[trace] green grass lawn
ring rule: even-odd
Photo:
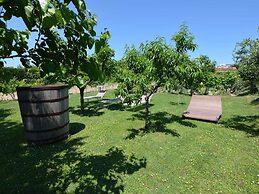
[[[152,99],[151,116],[154,128],[144,133],[138,130],[144,126],[141,107],[134,110],[126,110],[117,105],[106,107],[101,107],[93,101],[87,104],[88,109],[82,114],[78,111],[79,95],[70,95],[70,129],[71,137],[67,140],[54,144],[42,146],[29,147],[26,143],[17,101],[0,102],[0,188],[0,193],[124,193],[243,193],[258,193],[259,189],[258,141],[259,127],[259,105],[256,96],[233,97],[227,96],[222,96],[223,110],[223,116],[218,124],[189,120],[181,120],[181,114],[187,107],[190,100],[189,96],[180,95],[178,105],[178,96],[166,93],[158,93]],[[113,93],[109,92],[106,97],[114,97]]]

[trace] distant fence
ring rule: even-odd
[[[85,90],[85,92],[97,92],[99,89],[99,87],[103,87],[101,88],[107,90],[112,90],[117,89],[118,85],[119,84],[105,84],[105,85],[94,87],[87,86]],[[0,93],[0,101],[6,101],[13,100],[17,100],[17,94],[15,91],[14,93],[8,94],[4,94]],[[71,87],[69,90],[69,94],[72,94],[79,93],[79,89],[76,87]]]
[[[102,89],[108,90],[112,90],[117,89],[118,85],[119,84],[106,84],[104,85],[94,87],[88,86],[87,86],[85,90],[85,94],[87,92],[95,92],[99,91],[100,86]],[[73,87],[69,89],[69,92],[70,94],[79,93],[79,89],[77,87]]]

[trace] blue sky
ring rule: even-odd
[[[86,0],[88,10],[89,9],[98,16],[98,25],[96,29],[99,32],[107,27],[112,36],[110,42],[111,47],[115,50],[117,59],[121,58],[125,50],[125,45],[136,45],[147,40],[152,40],[157,36],[165,37],[169,44],[171,36],[179,30],[179,26],[184,22],[188,25],[190,30],[195,37],[198,48],[191,56],[196,57],[202,54],[208,55],[211,59],[216,60],[217,64],[229,63],[233,63],[232,55],[236,44],[244,39],[249,37],[256,38],[259,34],[257,30],[259,26],[259,0],[217,0],[213,1],[203,0],[134,0],[127,1],[117,0]]]
[[[203,0],[138,0],[86,0],[87,9],[98,16],[98,24],[95,30],[99,33],[106,28],[111,32],[110,46],[114,49],[116,54],[115,58],[119,59],[123,56],[126,45],[137,45],[148,40],[153,40],[158,36],[165,37],[168,43],[170,43],[171,36],[178,31],[181,24],[186,23],[195,38],[199,48],[190,56],[194,58],[202,54],[208,56],[219,64],[226,64],[233,63],[232,56],[236,43],[241,41],[245,38],[254,38],[258,37],[259,17],[259,0],[217,0],[213,1]],[[18,60],[10,60],[7,65],[17,66]],[[12,21],[11,25],[15,25],[15,28],[22,28],[18,21]]]

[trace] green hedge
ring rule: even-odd
[[[8,93],[13,93],[16,89],[17,86],[41,85],[45,83],[45,82],[44,78],[41,78],[40,73],[40,69],[37,67],[27,68],[17,67],[19,68],[11,67],[4,67],[2,68],[1,69],[1,73],[2,77],[0,79],[0,92],[7,94]]]

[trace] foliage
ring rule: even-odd
[[[201,56],[197,58],[194,60],[197,65],[198,65],[201,70],[201,81],[204,86],[205,86],[206,90],[205,89],[205,94],[208,94],[209,88],[214,86],[215,84],[215,79],[213,79],[213,74],[215,71],[216,61],[212,61],[209,57],[205,55],[201,55]]]
[[[237,72],[233,72],[229,71],[230,72],[218,72],[219,84],[225,91],[226,92],[234,93],[234,92],[240,88],[235,88],[237,81],[238,83],[239,77],[239,76]]]
[[[176,79],[177,78],[181,84],[180,88],[184,87],[185,88],[190,89],[190,94],[191,96],[196,89],[197,91],[197,89],[202,81],[203,73],[201,67],[206,60],[206,57],[202,56],[199,58],[195,60],[191,60],[189,56],[188,55],[188,51],[192,51],[193,52],[197,48],[197,44],[195,43],[194,42],[194,37],[190,32],[187,26],[183,24],[180,28],[179,32],[172,36],[172,39],[175,43],[176,51],[183,56],[182,59],[177,68]],[[173,78],[172,82],[176,82],[174,80]]]
[[[203,94],[203,93],[208,94],[209,91],[214,93],[221,94],[229,94],[236,93],[236,94],[241,91],[241,87],[239,84],[240,78],[238,72],[230,71],[226,71],[222,72],[210,72],[207,74],[202,74],[205,75],[206,82],[202,82],[202,84],[200,89],[200,93]],[[204,89],[204,88],[201,87],[206,87],[205,88],[205,91],[201,89]]]
[[[26,68],[20,67],[3,67],[2,71],[3,71],[4,74],[6,74],[12,78],[13,77],[14,77],[18,80],[29,79],[27,80],[36,79],[41,79],[40,73],[40,69],[37,67]]]
[[[25,0],[23,1],[5,1],[0,4],[2,7],[0,15],[0,55],[0,59],[19,57],[23,67],[29,67],[33,64],[41,68],[42,72],[42,76],[46,76],[49,83],[58,81],[65,82],[71,85],[77,86],[80,90],[80,94],[81,110],[84,106],[84,101],[83,96],[86,85],[95,80],[102,80],[102,70],[104,70],[106,64],[114,54],[113,50],[109,48],[107,41],[111,35],[107,30],[98,37],[94,29],[97,24],[96,15],[92,15],[89,10],[86,10],[86,3],[82,0],[66,0],[62,1],[52,0],[44,0],[40,1],[34,0]],[[9,28],[6,24],[13,16],[20,17],[25,24],[27,29],[23,31],[20,31]],[[33,34],[37,37],[33,47],[29,48],[28,40]],[[88,50],[94,50],[93,56],[88,56]],[[75,11],[71,7],[75,6]]]
[[[253,93],[259,92],[259,38],[253,39],[248,38],[239,43],[237,43],[234,53],[234,58],[238,67],[238,71],[241,78],[249,84],[250,90]]]
[[[187,60],[181,67],[181,71],[178,77],[178,78],[182,83],[183,87],[187,89],[190,89],[190,95],[191,95],[197,90],[199,86],[202,81],[203,76],[202,72],[203,73],[200,67],[196,62],[191,60]]]
[[[87,50],[89,50],[94,47],[97,54],[105,43],[108,35],[108,32],[103,33],[98,39],[93,27],[97,24],[96,16],[91,14],[86,8],[85,2],[82,0],[66,0],[62,1],[50,0],[44,0],[40,1],[34,0],[28,0],[20,1],[16,0],[14,1],[5,1],[0,3],[1,7],[0,20],[0,53],[1,59],[12,58],[18,57],[24,67],[29,67],[33,64],[41,68],[43,75],[50,75],[69,72],[73,75],[78,69],[78,65],[84,64],[84,68],[81,69],[91,78],[95,78],[99,73],[95,63],[92,63],[92,60],[88,58]],[[7,23],[13,16],[20,18],[26,26],[26,30],[22,31],[9,28]],[[30,37],[37,37],[32,47],[29,47],[28,41]],[[75,6],[75,11],[69,7]]]
[[[8,94],[12,93],[16,91],[16,87],[21,86],[32,86],[41,85],[45,83],[46,81],[45,79],[40,77],[40,69],[37,67],[33,67],[28,69],[26,68],[2,67],[2,73],[5,75],[1,77],[0,82],[0,92],[5,93],[3,94]]]
[[[172,40],[176,41],[175,42],[176,51],[181,53],[185,53],[189,51],[195,51],[196,47],[197,49],[197,45],[198,44],[194,43],[194,38],[190,32],[187,25],[183,24],[182,24],[178,33],[177,33],[172,36]]]
[[[174,37],[175,39],[176,49],[167,44],[163,38],[157,38],[153,41],[142,43],[138,50],[135,47],[127,48],[125,55],[121,62],[121,68],[119,71],[119,77],[118,82],[120,83],[118,93],[131,103],[133,101],[138,101],[141,95],[146,95],[145,100],[145,130],[149,129],[151,124],[149,117],[149,100],[152,95],[157,92],[158,88],[170,85],[173,81],[173,79],[177,79],[181,81],[186,74],[193,76],[188,69],[195,69],[191,67],[189,58],[187,54],[187,50],[194,50],[196,45],[192,42],[193,38],[189,36],[189,34],[185,26],[180,29],[180,30]]]
[[[111,76],[113,66],[112,59],[114,55],[114,50],[109,47],[108,40],[110,37],[110,32],[106,31],[100,35],[100,41],[97,41],[96,47],[99,46],[99,51],[85,58],[85,60],[79,61],[73,65],[73,69],[69,68],[69,66],[62,68],[60,72],[47,76],[53,81],[57,81],[64,82],[71,86],[77,86],[80,92],[80,102],[81,110],[84,110],[84,91],[87,85],[95,85],[98,83],[103,83],[106,77]],[[102,44],[99,44],[101,40]]]

